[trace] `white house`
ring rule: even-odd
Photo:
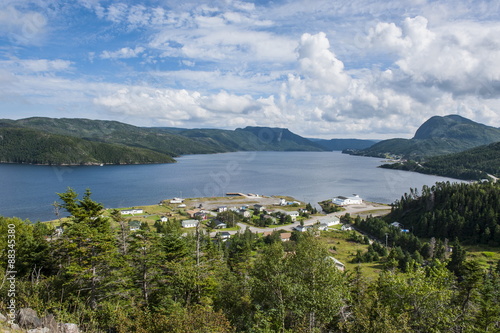
[[[338,218],[339,217],[333,216],[331,217],[327,220],[323,221],[323,223],[327,225],[329,227],[335,225],[340,224],[340,219]]]
[[[284,206],[286,205],[286,200],[283,198],[281,198],[279,204],[277,205]]]
[[[219,206],[217,211],[220,213],[220,212],[224,212],[228,211],[228,210],[227,206]]]
[[[337,259],[331,256],[329,258],[334,261],[336,268],[340,270],[340,271],[344,271],[345,269],[345,265]]]
[[[141,222],[136,220],[132,220],[134,221],[129,221],[128,226],[129,224],[129,230],[131,231],[135,231],[139,230],[141,226]]]
[[[180,198],[174,198],[170,200],[170,203],[173,204],[179,204],[183,203],[184,200]]]
[[[318,230],[323,231],[327,231],[329,226],[325,223],[322,223],[318,225]]]
[[[342,231],[348,231],[353,230],[352,226],[348,224],[344,224],[341,228]]]
[[[351,205],[362,204],[362,198],[355,194],[355,195],[349,197],[343,196],[339,196],[332,199],[332,203],[333,203],[340,206]]]
[[[227,228],[227,224],[221,221],[216,221],[215,224],[215,228],[218,229]]]
[[[250,211],[246,210],[239,210],[238,213],[242,215],[244,215],[242,216],[248,218],[252,216],[252,213]]]
[[[293,228],[295,229],[295,230],[300,232],[304,232],[308,230],[309,228],[309,226],[299,225]]]
[[[403,227],[404,226],[400,223],[396,221],[390,224],[390,225],[399,229],[402,229]]]
[[[292,220],[292,221],[296,221],[297,217],[299,217],[299,215],[300,215],[298,211],[289,211],[291,212],[286,212],[287,215],[291,216]]]
[[[121,213],[123,215],[129,215],[142,214],[144,213],[143,209],[132,209],[128,210],[122,210]]]
[[[197,227],[200,221],[192,219],[187,219],[189,220],[183,220],[182,223],[182,227],[185,228],[190,228]]]
[[[253,206],[255,210],[258,210],[256,211],[261,212],[265,210],[265,207],[261,205],[257,204],[253,204],[255,205]]]
[[[228,232],[222,232],[218,234],[223,241],[225,241],[231,237],[231,234]]]
[[[404,226],[400,223],[396,221],[390,224],[390,225],[397,228],[402,232],[407,233],[409,232],[409,229],[404,229]]]
[[[168,222],[168,217],[162,216],[160,219],[161,222]]]

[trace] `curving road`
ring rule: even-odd
[[[362,217],[370,214],[373,216],[381,216],[387,214],[390,210],[390,206],[368,202],[361,205],[346,206],[344,211],[329,214],[322,216],[314,216],[304,221],[304,226],[312,225],[318,222],[322,223],[322,222],[327,220],[334,216],[339,217],[348,213],[352,216],[360,215]],[[237,224],[240,230],[226,231],[232,235],[240,232],[244,232],[247,227],[254,233],[262,233],[277,230],[293,231],[295,227],[301,223],[299,221],[291,224],[281,226],[264,228],[252,226],[247,224],[239,223]],[[216,234],[222,231],[214,231],[210,233],[210,237],[215,237]]]

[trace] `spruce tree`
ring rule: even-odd
[[[106,297],[112,288],[113,282],[109,279],[115,263],[117,252],[115,238],[112,232],[108,218],[103,216],[103,205],[91,200],[91,192],[87,189],[83,198],[78,200],[78,194],[70,187],[66,192],[59,195],[64,204],[60,205],[71,214],[70,221],[65,223],[65,229],[61,238],[54,244],[66,288],[72,294],[87,300],[88,305],[93,309],[97,307],[100,300]]]

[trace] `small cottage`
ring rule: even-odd
[[[183,228],[193,228],[198,226],[199,222],[198,220],[190,219],[188,220],[183,220],[181,223]]]
[[[137,220],[133,220],[128,222],[130,232],[131,231],[135,231],[139,230],[141,226],[141,222]]]

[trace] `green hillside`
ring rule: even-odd
[[[149,150],[114,144],[110,144],[85,140],[79,138],[56,134],[52,134],[33,129],[0,127],[0,163],[9,163],[50,164],[48,165],[69,164],[73,165],[88,164],[136,164],[159,163],[167,163],[176,162],[170,156]]]
[[[432,157],[425,162],[419,163],[408,161],[402,163],[386,164],[382,165],[383,168],[405,170],[418,172],[468,180],[477,180],[487,178],[491,175],[498,178],[500,177],[500,141],[492,144],[478,147],[458,153]]]
[[[109,143],[116,143],[124,145],[148,149],[172,156],[176,156],[184,154],[214,153],[220,151],[212,147],[206,146],[199,142],[191,140],[185,137],[160,131],[153,129],[139,127],[114,121],[110,121],[82,119],[33,117],[14,121],[8,120],[0,120],[0,127],[3,124],[13,127],[31,128],[49,133],[71,136],[93,141],[97,141]]]
[[[415,135],[412,139],[393,139],[381,141],[366,149],[347,152],[356,155],[382,157],[395,156],[412,160],[421,161],[428,157],[441,155],[459,152],[479,146],[488,144],[500,141],[500,129],[493,127],[477,123],[457,115],[451,115],[443,117],[434,116],[420,126]]]
[[[293,133],[287,129],[280,128],[260,127],[251,127],[249,126],[242,129],[236,129],[235,132],[246,132],[251,133],[258,139],[257,143],[264,147],[275,148],[269,150],[296,151],[320,151],[325,150],[322,147],[308,139],[304,138]],[[261,150],[267,150],[266,148]]]
[[[250,127],[235,130],[203,129],[149,128],[135,126],[114,121],[79,119],[35,117],[17,120],[0,119],[0,130],[15,129],[15,143],[4,143],[2,161],[6,162],[27,163],[59,164],[106,163],[157,163],[172,162],[172,157],[188,154],[199,154],[241,151],[320,151],[325,150],[318,145],[285,129],[261,127]],[[44,140],[36,142],[36,137],[33,133],[44,133]],[[105,150],[108,155],[95,155]],[[89,153],[87,149],[94,149],[95,153]],[[124,158],[117,158],[119,154],[124,154]],[[60,147],[57,151],[51,147]],[[42,147],[47,144],[47,148]],[[65,153],[68,158],[64,158]]]

